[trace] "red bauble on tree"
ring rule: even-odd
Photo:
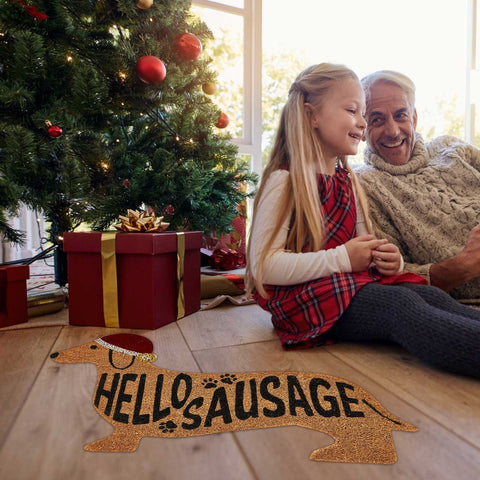
[[[162,214],[165,215],[173,215],[175,212],[175,210],[173,206],[172,205],[168,205],[163,209]]]
[[[175,43],[175,50],[180,59],[187,61],[194,61],[199,57],[202,52],[202,45],[199,39],[195,35],[188,33],[183,33],[176,38]]]
[[[154,56],[150,55],[146,55],[139,58],[136,65],[136,72],[139,78],[144,82],[151,85],[159,83],[163,81],[166,75],[166,69],[164,63],[158,58]]]
[[[47,130],[48,135],[52,138],[56,138],[60,137],[63,133],[63,132],[62,128],[56,125],[53,125],[48,119],[45,123]]]
[[[227,127],[229,123],[229,119],[227,115],[226,114],[222,112],[219,117],[217,121],[216,126],[218,128],[225,128]]]

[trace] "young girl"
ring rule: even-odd
[[[365,109],[364,93],[357,77],[352,71],[341,65],[321,64],[304,69],[291,86],[269,162],[264,171],[256,198],[248,248],[247,288],[252,291],[259,305],[272,314],[272,322],[284,348],[301,348],[324,344],[326,340],[347,341],[387,340],[396,342],[428,363],[452,372],[480,377],[480,311],[461,305],[440,289],[427,285],[422,277],[409,273],[402,274],[403,260],[396,246],[372,235],[366,200],[345,156],[355,154],[367,126],[363,117]]]

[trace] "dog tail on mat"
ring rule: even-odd
[[[392,430],[415,432],[418,431],[418,428],[408,423],[403,421],[395,416],[389,412],[385,411],[385,413],[381,411],[365,399],[362,399],[363,403],[371,409],[376,413],[388,421],[391,422],[391,426]]]

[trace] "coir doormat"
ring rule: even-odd
[[[65,363],[89,362],[97,365],[98,377],[93,399],[94,406],[98,413],[115,428],[112,435],[84,446],[85,450],[97,452],[132,452],[136,450],[142,437],[186,437],[244,430],[295,425],[324,432],[334,438],[334,443],[312,452],[309,459],[318,461],[386,464],[396,463],[397,457],[392,436],[392,430],[415,432],[417,428],[399,419],[385,409],[374,397],[361,387],[341,378],[315,373],[295,372],[209,373],[190,373],[166,370],[151,364],[155,359],[152,342],[144,336],[130,334],[114,334],[50,355],[56,362]]]

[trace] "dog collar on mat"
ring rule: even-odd
[[[95,340],[95,342],[104,347],[108,349],[113,350],[117,352],[138,357],[139,361],[149,362],[154,361],[158,358],[155,354],[151,353],[141,353],[129,350],[109,343],[100,338]]]

